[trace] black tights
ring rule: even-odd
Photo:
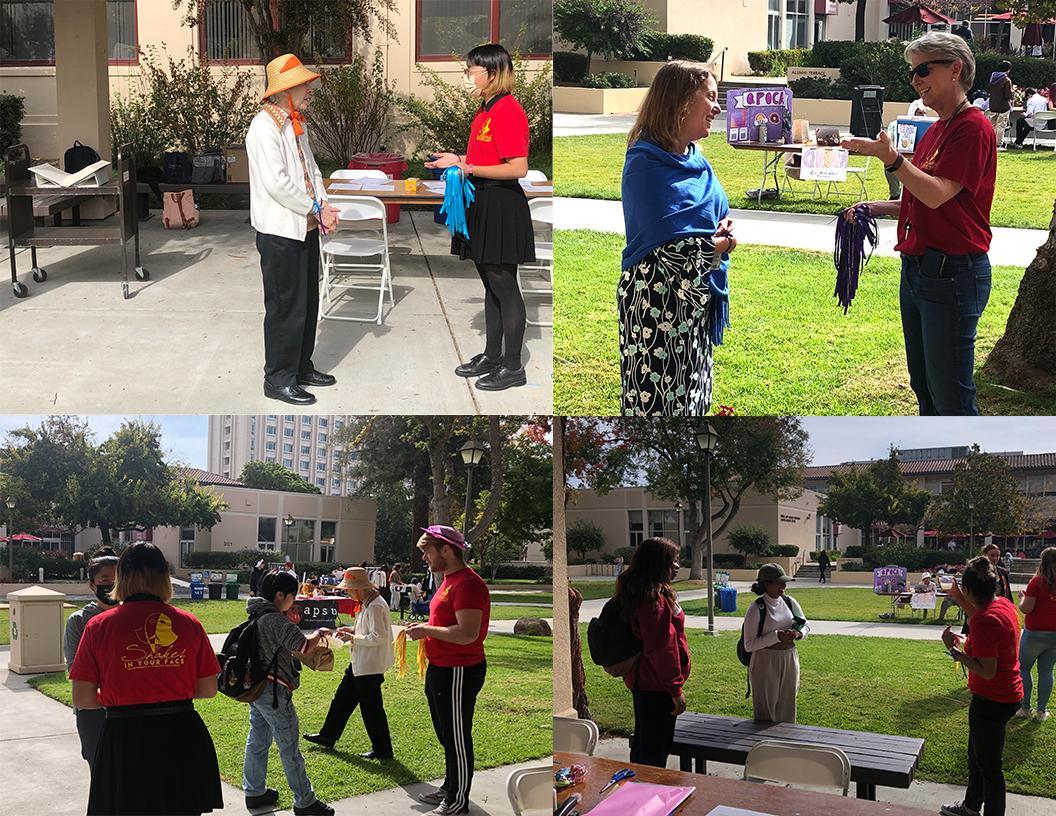
[[[513,264],[479,264],[475,265],[485,288],[486,356],[492,360],[501,360],[504,366],[510,369],[521,369],[521,357],[526,321],[525,305],[517,281],[517,267]]]

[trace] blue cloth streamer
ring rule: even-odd
[[[445,217],[445,224],[449,232],[453,235],[459,235],[468,241],[469,235],[466,217],[469,206],[473,203],[475,196],[473,183],[467,178],[463,177],[459,168],[454,166],[446,169],[443,174],[445,185],[444,201],[440,211]]]
[[[848,222],[841,213],[837,220],[834,255],[834,263],[837,274],[834,294],[846,314],[856,293],[861,271],[868,262],[878,242],[878,227],[867,204],[859,204],[854,206],[854,222]],[[865,240],[870,242],[869,253],[865,254]]]

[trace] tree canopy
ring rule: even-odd
[[[244,466],[238,479],[248,487],[258,489],[320,494],[321,490],[306,479],[277,462],[250,461]]]
[[[945,532],[969,533],[973,531],[984,534],[988,532],[1004,535],[1014,535],[1022,532],[1025,521],[1023,495],[1007,461],[999,457],[981,452],[979,445],[973,445],[966,458],[955,466],[951,488],[935,500],[928,520],[937,528]]]

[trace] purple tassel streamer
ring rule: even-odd
[[[878,242],[878,226],[867,204],[861,203],[854,206],[854,223],[848,222],[841,213],[837,220],[834,255],[834,262],[837,274],[834,294],[846,314],[856,293],[861,271],[868,262]],[[865,240],[869,241],[870,247],[868,256],[865,251]]]

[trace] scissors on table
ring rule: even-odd
[[[611,779],[607,785],[601,789],[600,793],[604,793],[615,786],[619,783],[637,775],[634,771],[628,768],[624,768],[614,773]]]

